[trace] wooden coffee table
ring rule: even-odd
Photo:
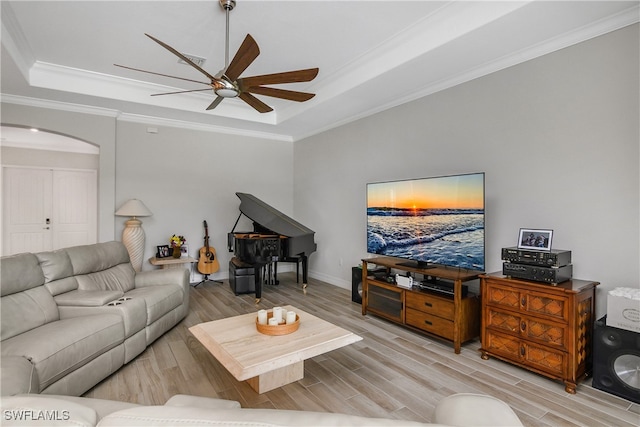
[[[188,329],[221,364],[239,381],[246,381],[257,393],[263,393],[304,378],[304,360],[311,358],[361,340],[362,338],[344,329],[291,306],[283,306],[284,309],[296,311],[300,319],[299,329],[291,334],[278,336],[265,335],[257,331],[256,324],[257,312],[199,324]]]

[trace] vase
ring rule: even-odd
[[[173,258],[177,258],[176,259],[181,257],[181,248],[179,247],[173,247],[173,252],[172,254]]]

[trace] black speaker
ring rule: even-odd
[[[362,304],[362,267],[352,267],[352,301],[357,303]]]
[[[592,387],[605,391],[636,403],[640,403],[640,333],[613,327],[606,325],[606,315],[595,323],[593,346],[593,374]]]

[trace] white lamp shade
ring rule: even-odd
[[[118,216],[141,217],[150,216],[153,214],[146,206],[143,202],[137,199],[130,199],[119,208],[114,214]]]

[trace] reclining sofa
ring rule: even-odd
[[[114,241],[39,253],[26,253],[0,258],[1,312],[1,383],[3,396],[24,393],[40,393],[79,396],[137,356],[150,344],[186,316],[189,302],[189,272],[185,269],[154,270],[136,273],[131,264],[127,250],[121,242]]]
[[[64,396],[21,395],[3,398],[1,404],[3,415],[3,427],[13,426],[46,427],[54,425],[79,427],[136,426],[154,426],[193,427],[197,426],[262,427],[294,427],[311,426],[315,427],[362,426],[372,427],[393,426],[433,426],[437,425],[395,419],[373,418],[344,414],[289,410],[241,408],[240,403],[235,401],[195,396],[175,395],[163,405],[145,406],[129,403],[98,399]],[[506,403],[491,396],[469,393],[457,393],[444,398],[438,402],[431,420],[438,425],[465,427],[488,427],[523,426],[518,417]]]

